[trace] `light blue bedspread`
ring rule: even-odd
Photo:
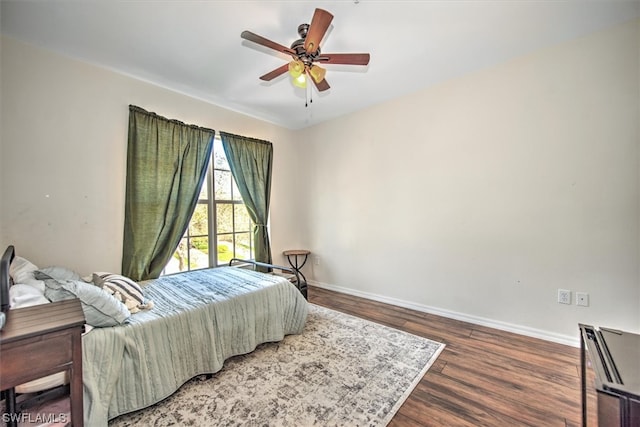
[[[233,267],[222,267],[167,276],[142,284],[146,297],[154,302],[154,308],[131,315],[129,323],[122,326],[94,329],[83,337],[84,424],[93,427],[106,426],[108,419],[154,404],[174,393],[182,384],[197,375],[218,372],[227,358],[253,351],[260,343],[280,341],[285,335],[301,333],[307,317],[307,303],[295,286],[284,278]]]

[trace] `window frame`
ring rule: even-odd
[[[186,252],[187,268],[176,273],[213,268],[224,266],[227,262],[221,262],[218,258],[218,237],[221,235],[232,235],[232,241],[233,253],[232,258],[237,257],[236,248],[237,242],[236,238],[238,234],[248,234],[249,238],[249,247],[250,259],[255,259],[255,245],[253,233],[253,229],[255,225],[250,217],[249,229],[246,231],[236,231],[236,223],[235,206],[240,205],[247,207],[237,188],[237,184],[230,169],[224,169],[215,166],[215,161],[216,145],[221,149],[221,141],[220,136],[216,134],[214,140],[214,146],[211,152],[211,156],[203,185],[206,185],[207,193],[207,199],[199,198],[203,191],[201,189],[196,206],[203,205],[207,207],[208,216],[207,227],[207,235],[191,235],[190,231],[193,214],[189,221],[189,224],[184,234],[181,238],[180,243],[186,240],[187,248]],[[208,267],[191,268],[191,256],[190,243],[192,239],[206,237],[209,243]],[[215,171],[226,172],[230,173],[231,183],[231,199],[216,199]],[[227,204],[231,206],[231,218],[232,224],[230,232],[218,233],[217,226],[218,204]],[[238,198],[234,198],[236,190]]]

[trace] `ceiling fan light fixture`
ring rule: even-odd
[[[304,64],[300,61],[298,60],[294,60],[289,63],[288,68],[289,74],[295,79],[299,77],[304,74],[305,68]]]
[[[306,75],[307,74],[303,73],[294,78],[293,76],[292,81],[294,85],[295,86],[301,88],[306,88]]]
[[[312,65],[309,70],[309,73],[313,79],[316,83],[320,83],[325,77],[326,73],[326,69],[316,65]]]

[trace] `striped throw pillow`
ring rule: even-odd
[[[132,314],[143,310],[153,308],[153,302],[145,298],[141,287],[134,281],[124,276],[117,274],[102,272],[93,273],[92,280],[94,284],[111,294],[118,300],[125,304]]]

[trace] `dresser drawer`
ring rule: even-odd
[[[71,333],[63,332],[14,342],[2,348],[2,362],[0,366],[0,384],[2,389],[18,385],[31,379],[45,376],[68,369],[73,359],[73,346]]]

